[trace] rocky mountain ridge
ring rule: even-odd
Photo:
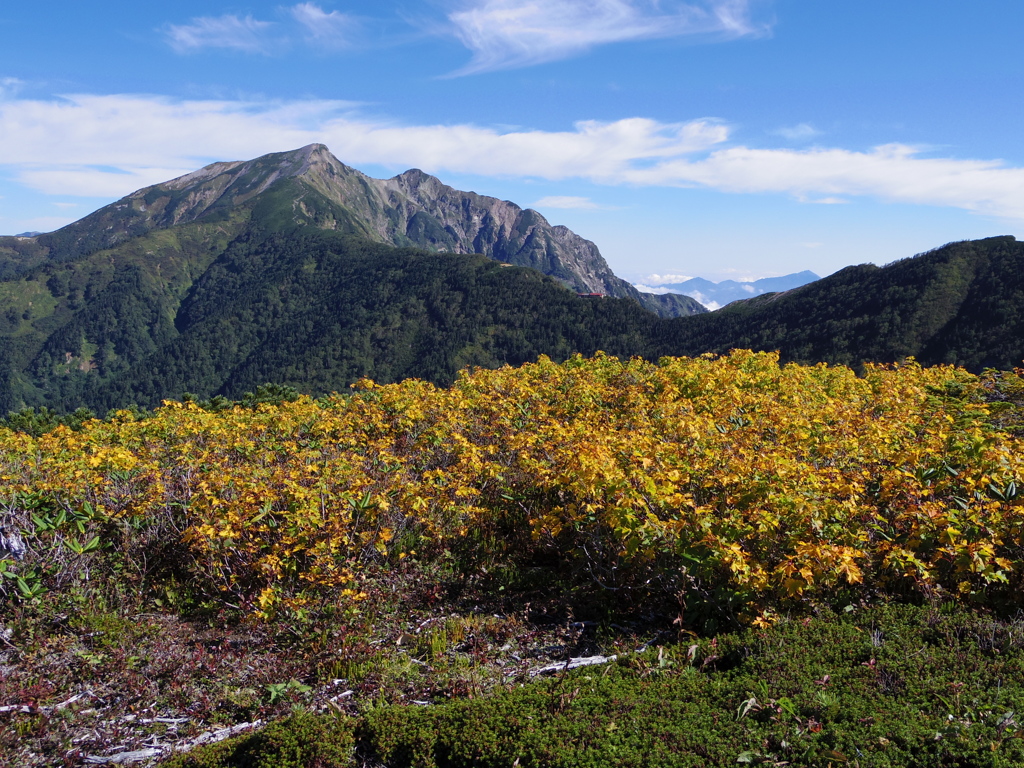
[[[460,254],[480,253],[500,262],[537,269],[578,292],[633,299],[660,316],[672,317],[706,312],[696,300],[680,295],[657,296],[640,292],[613,273],[596,245],[563,226],[552,226],[540,213],[496,198],[460,191],[415,168],[389,179],[375,179],[340,162],[324,144],[312,144],[297,150],[270,154],[248,161],[218,162],[178,178],[137,191],[60,230],[18,244],[11,238],[0,238],[0,247],[24,254],[34,245],[49,260],[63,261],[114,246],[152,230],[225,218],[270,196],[292,207],[291,225],[311,225],[323,229],[347,231],[383,243]],[[41,257],[25,260],[26,268],[40,263]]]

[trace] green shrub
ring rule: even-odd
[[[693,644],[666,648],[506,691],[493,697],[426,708],[388,707],[367,714],[358,731],[363,758],[394,768],[427,768],[643,766],[677,767],[749,764],[804,766],[1014,766],[1024,764],[1024,749],[1016,713],[1024,712],[1024,624],[998,622],[982,614],[963,612],[947,615],[930,608],[895,606],[856,611],[847,616],[785,622],[768,630],[751,630]]]
[[[169,768],[340,768],[352,765],[353,738],[350,720],[298,712],[289,717],[271,724],[261,730],[187,753],[173,758],[165,764]]]

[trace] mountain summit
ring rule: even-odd
[[[241,208],[258,209],[277,228],[308,226],[360,235],[376,242],[460,254],[480,253],[503,263],[534,268],[578,292],[633,299],[660,316],[690,315],[706,311],[696,300],[680,295],[657,296],[640,292],[612,272],[596,245],[563,226],[552,226],[540,213],[496,198],[460,191],[415,168],[386,180],[372,178],[340,162],[324,144],[312,144],[297,150],[270,154],[248,161],[218,162],[178,178],[140,190],[52,234],[37,238],[39,243],[69,259],[110,247],[155,229],[228,217]]]
[[[33,404],[71,408],[83,403],[100,410],[133,402],[151,405],[182,392],[236,394],[268,381],[292,383],[309,391],[332,391],[366,375],[386,382],[414,376],[445,383],[466,365],[491,367],[602,349],[614,354],[633,355],[643,328],[661,318],[707,312],[691,297],[644,295],[612,273],[596,246],[563,227],[552,227],[540,214],[505,201],[453,189],[418,169],[385,180],[375,179],[341,163],[322,144],[315,145],[240,162],[221,162],[133,193],[55,232],[29,237],[0,237],[0,413]],[[575,294],[616,296],[626,301],[584,301]]]
[[[614,276],[593,244],[511,203],[454,189],[416,169],[386,180],[373,179],[339,162],[320,144],[244,162],[220,163],[132,194],[58,231],[33,237],[0,237],[0,413],[40,404],[70,411],[83,404],[100,412],[134,403],[149,407],[182,393],[236,398],[268,381],[314,393],[342,390],[363,376],[387,383],[413,377],[443,385],[465,368],[517,365],[545,355],[560,361],[575,353],[657,358],[745,348],[779,351],[783,360],[855,364],[916,358],[923,363],[957,363],[975,370],[1017,366],[1024,357],[1024,245],[1007,236],[954,244],[887,266],[859,265],[803,286],[735,302],[718,312],[668,318],[643,310],[652,300]],[[576,293],[621,296],[622,300],[587,301]]]

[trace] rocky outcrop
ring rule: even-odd
[[[415,245],[433,250],[461,253],[480,253],[504,263],[534,268],[555,278],[579,293],[600,293],[615,297],[631,297],[659,315],[674,317],[707,311],[697,302],[687,297],[668,299],[638,292],[632,285],[614,275],[596,245],[563,226],[552,226],[540,213],[497,198],[457,190],[416,168],[387,180],[373,179],[339,162],[324,145],[312,145],[297,151],[309,158],[300,177],[318,191],[361,217],[381,240],[397,245]]]
[[[563,226],[552,226],[540,213],[500,199],[457,190],[416,168],[386,180],[372,178],[338,161],[323,144],[313,144],[294,151],[272,154],[244,162],[219,162],[167,182],[142,189],[47,237],[71,257],[112,246],[153,229],[214,217],[228,218],[273,190],[284,190],[283,182],[290,181],[286,201],[275,200],[275,205],[291,205],[294,223],[349,230],[382,242],[454,253],[480,253],[504,263],[534,268],[557,279],[575,292],[632,298],[661,316],[676,316],[707,311],[688,296],[670,300],[637,291],[632,285],[614,275],[596,245]],[[335,209],[324,211],[324,200]]]

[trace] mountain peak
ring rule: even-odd
[[[417,168],[412,168],[394,177],[395,179],[399,179],[411,184],[419,183],[426,180],[435,178]]]
[[[680,306],[666,307],[669,300],[642,294],[613,273],[595,245],[563,226],[552,226],[540,213],[494,197],[456,190],[416,167],[387,180],[372,178],[340,162],[323,143],[313,143],[294,150],[268,154],[246,161],[218,162],[172,180],[139,190],[54,234],[71,257],[110,247],[149,231],[192,222],[232,220],[240,223],[254,211],[272,226],[303,226],[342,231],[398,246],[412,246],[452,253],[481,253],[500,262],[532,268],[554,277],[575,292],[633,298],[653,311],[664,314],[701,312],[703,308],[688,299],[675,301]]]
[[[333,157],[328,147],[321,143],[312,143],[294,151],[299,153],[303,153],[307,155],[318,154],[326,154]]]
[[[250,186],[261,191],[280,178],[303,176],[312,166],[338,164],[339,162],[324,144],[314,143],[295,150],[268,154],[246,161],[215,162],[189,174],[138,191],[128,197],[136,197],[155,189],[164,188],[178,190],[189,188],[226,175],[232,177],[225,189],[240,179],[247,178]]]
[[[393,190],[400,190],[402,194],[421,201],[425,198],[435,198],[445,193],[451,193],[455,191],[433,176],[417,168],[412,168],[384,182],[387,187]]]
[[[324,164],[331,165],[339,162],[326,145],[319,143],[312,143],[290,153],[281,153],[287,155],[293,155],[296,161],[301,161],[301,168],[296,175],[300,175],[311,166]]]

